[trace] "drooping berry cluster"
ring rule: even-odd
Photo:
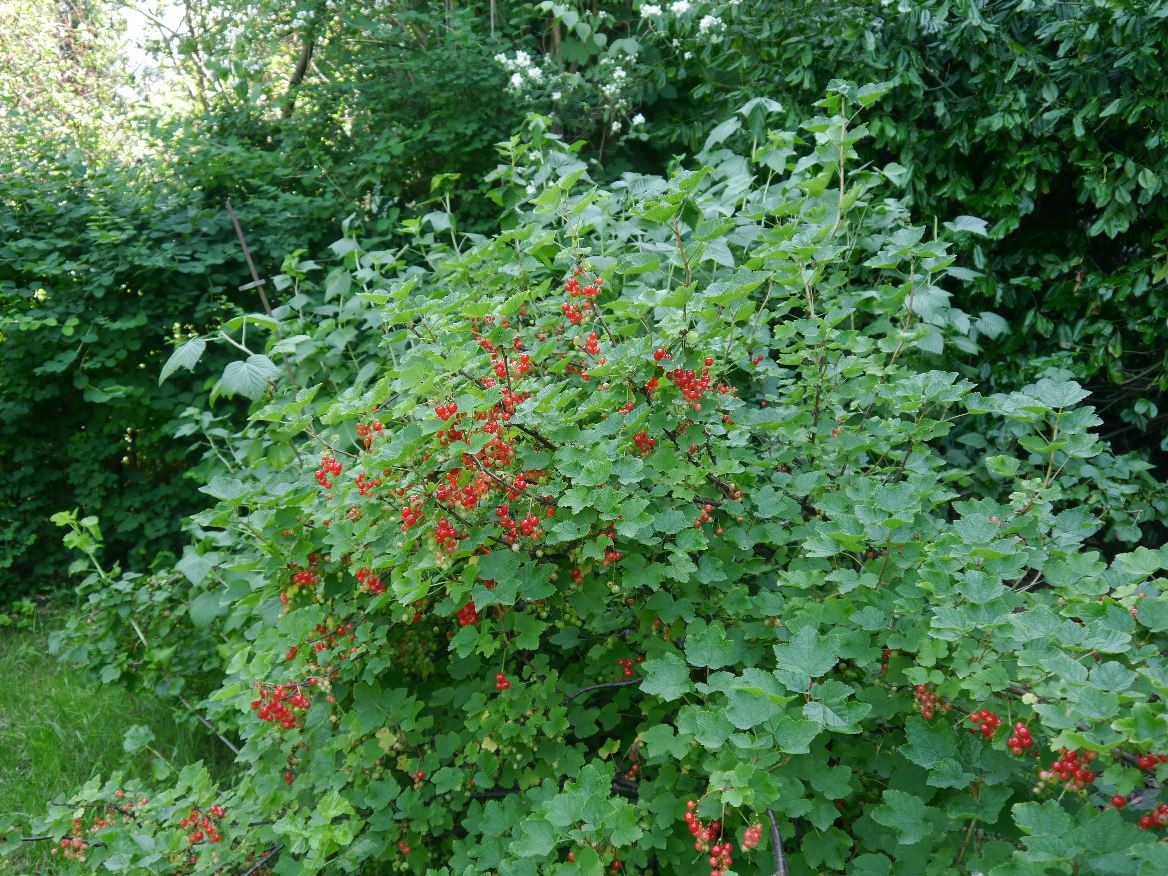
[[[761,840],[762,828],[761,823],[756,822],[745,829],[742,844],[743,850],[750,850],[756,848],[759,844]]]
[[[301,725],[297,716],[310,707],[310,703],[300,690],[298,685],[294,683],[287,685],[277,685],[273,688],[261,687],[258,699],[251,702],[251,708],[261,720],[279,724],[285,731]]]
[[[1020,756],[1026,751],[1032,748],[1033,742],[1031,732],[1025,723],[1021,722],[1016,722],[1014,726],[1014,732],[1007,740],[1007,745],[1012,754],[1016,756]]]
[[[711,504],[707,503],[702,506],[702,511],[698,518],[694,523],[694,528],[699,529],[711,520],[711,514],[715,507]]]
[[[723,843],[717,842],[722,830],[721,822],[714,821],[707,825],[702,823],[695,813],[697,806],[696,801],[688,800],[684,819],[688,829],[694,839],[694,850],[700,853],[708,853],[710,856],[708,860],[711,870],[710,876],[722,876],[724,870],[731,868],[733,846],[730,842]]]
[[[403,533],[407,532],[413,527],[419,524],[425,519],[425,515],[421,512],[419,507],[422,501],[420,496],[415,495],[410,497],[410,504],[401,509],[402,524],[401,529]]]
[[[293,563],[291,567],[296,570],[293,574],[292,578],[292,582],[295,586],[302,587],[313,587],[321,581],[318,568],[319,558],[317,554],[313,553],[308,555],[308,568],[303,568]]]
[[[179,826],[184,829],[190,829],[188,839],[191,844],[195,844],[203,842],[218,843],[223,839],[216,822],[225,817],[226,813],[224,808],[217,805],[212,805],[204,812],[197,807],[191,809],[189,815],[179,821]]]
[[[1168,755],[1162,754],[1158,754],[1144,753],[1137,756],[1137,765],[1141,770],[1150,771],[1154,770],[1160,763],[1168,763]]]
[[[916,701],[916,708],[924,719],[931,720],[938,711],[948,711],[950,707],[941,700],[931,688],[922,684],[918,684],[913,687]]]
[[[1138,823],[1139,828],[1143,830],[1149,830],[1168,827],[1168,804],[1160,804],[1151,814],[1140,817]]]
[[[679,390],[683,399],[689,403],[696,410],[701,411],[701,400],[710,387],[711,380],[708,368],[703,368],[700,373],[690,370],[674,369],[666,372],[666,376]],[[708,359],[706,361],[713,362]]]
[[[647,431],[643,430],[634,434],[633,438],[635,446],[641,452],[642,456],[648,456],[653,450],[656,444],[656,440],[648,435]]]
[[[371,424],[357,423],[356,430],[358,436],[362,441],[367,450],[371,448],[374,438],[380,436],[383,431],[383,424],[378,420],[374,420]]]
[[[979,732],[985,739],[990,739],[1001,724],[1001,719],[990,710],[986,709],[973,712],[968,716],[967,720],[976,726],[971,728],[971,732]]]
[[[633,677],[633,668],[634,664],[639,664],[643,662],[643,656],[638,656],[635,658],[620,658],[616,661],[623,671],[623,675],[627,678]]]
[[[319,637],[311,642],[312,650],[318,654],[334,648],[338,638],[348,635],[351,651],[354,640],[352,624],[344,623],[337,626],[334,630],[330,631],[326,625],[318,624],[315,628],[315,632]]]
[[[501,672],[496,675],[496,689],[499,691],[507,691],[511,686],[511,684],[504,673]]]
[[[314,473],[318,484],[326,489],[333,489],[334,483],[328,478],[339,476],[343,470],[342,464],[334,457],[332,453],[326,450],[322,452],[320,468]]]
[[[375,595],[379,595],[384,593],[385,587],[380,577],[367,567],[363,567],[358,569],[355,575],[359,583],[362,583],[363,588]]]
[[[477,609],[473,600],[469,600],[464,606],[455,613],[461,627],[471,626],[477,623],[478,619]]]
[[[438,544],[438,548],[448,554],[453,554],[457,549],[460,537],[458,531],[452,526],[447,518],[443,517],[439,521],[435,531],[435,538]]]
[[[1060,749],[1058,758],[1054,761],[1049,770],[1039,771],[1039,780],[1033,790],[1036,795],[1046,791],[1056,791],[1060,788],[1081,791],[1097,777],[1089,765],[1096,759],[1097,753],[1093,751],[1080,751]]]
[[[365,472],[357,474],[356,483],[359,495],[366,497],[371,496],[376,488],[381,486],[382,482],[381,478],[376,477],[370,478]]]

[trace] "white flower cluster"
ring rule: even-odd
[[[494,56],[494,60],[511,73],[509,80],[510,87],[518,91],[523,89],[528,82],[540,82],[544,76],[542,68],[537,65],[529,54],[522,50],[518,50],[512,58],[502,52]]]
[[[724,26],[722,20],[716,16],[707,14],[700,19],[699,24],[699,30],[703,35],[708,34],[712,31],[720,31]]]
[[[660,17],[662,14],[662,9],[660,5],[654,4],[643,4],[640,9],[640,13],[641,17],[646,19]]]
[[[692,9],[692,4],[686,0],[676,0],[669,6],[671,14],[679,16],[684,14]]]

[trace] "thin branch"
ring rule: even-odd
[[[243,876],[253,876],[268,863],[269,860],[277,855],[283,848],[283,844],[279,844],[271,849],[252,867],[240,875]]]
[[[596,684],[579,689],[567,695],[564,701],[568,702],[576,697],[585,693],[600,689],[611,688],[618,688],[640,684],[641,679],[634,679],[625,681],[602,683]]]
[[[775,876],[789,876],[789,873],[782,844],[782,840],[778,825],[773,810],[768,808],[766,811],[771,825],[771,834],[772,848],[775,864]]]
[[[237,756],[239,755],[240,749],[236,746],[216,729],[210,722],[187,701],[185,697],[180,696],[179,700],[208,730],[215,734],[217,738]]]

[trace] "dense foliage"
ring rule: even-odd
[[[872,129],[872,156],[892,165],[906,203],[926,225],[962,214],[985,219],[987,235],[959,239],[970,311],[994,311],[1013,327],[986,357],[955,348],[949,363],[964,376],[1004,390],[1017,389],[1049,367],[1066,368],[1091,391],[1108,439],[1159,464],[1163,426],[1165,217],[1160,132],[1165,128],[1164,3],[1094,2],[823,2],[574,4],[557,2],[389,3],[371,0],[183,0],[183,16],[166,15],[165,4],[139,3],[153,26],[155,61],[182,99],[168,110],[134,108],[133,82],[118,65],[119,5],[89,0],[50,5],[11,0],[3,23],[23,52],[0,56],[0,125],[6,138],[0,220],[6,230],[0,282],[0,331],[15,380],[0,449],[24,473],[0,501],[0,562],[8,595],[61,577],[62,565],[32,562],[51,553],[50,513],[74,504],[103,519],[115,557],[145,568],[161,548],[175,549],[177,520],[198,506],[192,487],[210,471],[188,446],[173,446],[175,391],[151,386],[173,332],[203,331],[218,307],[246,312],[255,301],[234,291],[249,280],[222,205],[234,196],[266,277],[294,250],[318,255],[346,216],[369,246],[395,248],[406,241],[401,221],[420,217],[487,234],[497,221],[482,180],[494,162],[492,144],[509,136],[529,109],[545,113],[565,140],[583,139],[582,158],[601,182],[631,170],[660,173],[674,153],[698,151],[714,127],[752,99],[753,111],[729,123],[758,140],[768,108],[795,126],[833,77],[894,83],[891,97]],[[23,443],[67,405],[70,437],[61,463],[48,473],[35,464],[46,448]],[[1133,458],[1123,465],[1142,502],[1163,506],[1162,491]],[[81,349],[59,328],[80,314],[99,340]],[[94,385],[122,394],[124,405],[99,402]]]
[[[0,814],[0,854],[41,836],[63,872],[276,873],[826,873],[1158,874],[1168,870],[1168,715],[1165,491],[1158,480],[1165,367],[1164,300],[1165,1],[633,3],[184,0],[181,23],[156,8],[158,74],[183,95],[165,110],[130,107],[112,5],[14,3],[0,17],[27,44],[35,81],[26,95],[16,55],[0,56],[0,133],[21,147],[0,157],[0,453],[9,473],[0,497],[0,592],[81,579],[76,608],[50,645],[66,665],[173,703],[176,719],[208,729],[236,761],[223,779],[158,757],[145,726],[126,735],[126,757],[149,762],[154,781],[98,776],[32,824]],[[257,293],[224,204],[233,199],[265,283]]]
[[[419,231],[420,265],[345,237],[333,247],[346,268],[326,275],[331,307],[364,337],[348,380],[308,386],[307,374],[325,375],[329,333],[304,332],[291,306],[276,311],[283,332],[219,377],[222,390],[262,395],[238,447],[262,446],[243,467],[205,487],[220,505],[194,518],[199,541],[178,567],[182,580],[117,578],[96,566],[82,614],[56,647],[144,684],[204,693],[207,718],[239,747],[237,780],[219,787],[196,765],[153,787],[94,780],[36,827],[62,836],[63,868],[182,872],[588,872],[827,872],[1161,873],[1159,778],[1165,728],[1163,656],[1168,605],[1156,581],[1168,555],[1144,548],[1104,558],[1096,541],[1110,524],[1089,508],[1096,470],[1117,471],[1080,385],[1055,372],[1013,393],[985,395],[942,365],[948,348],[975,349],[1003,330],[998,318],[961,312],[950,299],[968,281],[946,242],[981,226],[956,216],[941,237],[913,223],[895,191],[896,168],[865,166],[861,110],[887,89],[834,83],[819,115],[796,132],[770,132],[744,153],[719,140],[667,178],[630,174],[603,188],[539,118],[508,144],[494,183],[506,230],[490,238]],[[97,523],[63,515],[70,545],[96,557]],[[176,352],[167,370],[193,366],[209,336]],[[295,387],[284,383],[279,350],[289,354]],[[93,653],[125,631],[121,649]],[[281,282],[304,283],[301,263]]]

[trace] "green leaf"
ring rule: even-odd
[[[225,368],[222,376],[213,389],[211,395],[213,399],[220,395],[241,396],[253,400],[260,398],[266,389],[269,381],[273,380],[279,373],[279,369],[267,356],[260,354],[253,354],[245,360],[229,363]]]
[[[155,734],[149,726],[143,725],[133,725],[125,732],[123,740],[123,749],[127,754],[134,755],[146,748],[155,740]]]
[[[641,667],[644,678],[640,686],[641,691],[668,701],[676,700],[692,690],[693,686],[689,677],[689,670],[686,664],[676,653],[669,652],[658,658],[651,658],[644,661]]]
[[[951,231],[969,233],[981,236],[987,236],[987,224],[984,220],[974,217],[966,215],[956,217],[953,221],[943,223],[945,228]]]
[[[823,676],[836,664],[838,657],[830,643],[821,637],[812,626],[803,627],[788,643],[774,646],[778,669],[775,674],[789,689],[798,692],[806,691],[811,679]]]
[[[893,789],[885,789],[882,795],[883,803],[871,810],[871,818],[877,823],[894,830],[899,843],[903,845],[913,845],[928,836],[933,829],[927,817],[928,810],[923,800],[915,795]]]
[[[206,341],[202,338],[194,338],[175,349],[162,367],[157,383],[162,384],[179,366],[192,371],[206,349]]]
[[[541,817],[529,817],[520,824],[514,839],[510,845],[510,851],[520,857],[546,857],[554,849],[556,833],[552,823]]]
[[[718,621],[695,633],[686,637],[684,649],[687,661],[694,666],[715,669],[730,664],[735,648],[733,643],[727,640],[725,628]]]

